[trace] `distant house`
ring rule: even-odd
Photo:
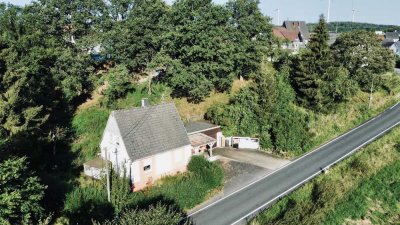
[[[400,56],[400,41],[392,42],[394,41],[387,41],[387,40],[383,42],[382,46],[387,48],[393,51],[396,55]]]
[[[158,105],[150,106],[146,101],[142,101],[142,107],[125,110],[118,110],[112,111],[107,122],[100,145],[101,151],[101,156],[84,164],[84,174],[98,179],[105,174],[105,164],[107,159],[110,163],[114,171],[123,174],[131,180],[133,191],[140,190],[151,184],[158,179],[167,175],[173,175],[180,172],[185,172],[192,155],[207,154],[207,156],[212,156],[212,149],[220,144],[218,140],[221,140],[222,135],[220,127],[203,121],[188,123],[185,127],[174,104],[172,103],[163,103]]]
[[[310,34],[307,26],[305,22],[303,21],[284,21],[284,22],[282,26],[273,28],[273,32],[274,36],[280,39],[288,41],[286,42],[288,43],[282,47],[296,52],[297,51],[301,48],[305,47],[308,42],[310,38]]]
[[[310,38],[310,34],[307,26],[305,22],[306,21],[284,21],[283,26],[284,27],[289,31],[295,31],[299,33],[298,35],[301,42],[307,43],[308,42]]]
[[[388,42],[393,41],[391,42],[396,42],[400,40],[400,32],[396,31],[392,32],[386,32],[385,37],[385,41]]]
[[[331,32],[329,34],[329,38],[328,43],[330,46],[334,44],[335,43],[337,39],[340,35],[339,33]]]

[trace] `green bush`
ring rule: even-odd
[[[111,203],[107,202],[107,195],[105,190],[101,188],[91,187],[87,187],[85,188],[76,188],[71,192],[67,194],[65,202],[63,211],[68,218],[72,224],[91,224],[92,217],[99,221],[103,221],[112,218],[114,211]]]
[[[224,174],[223,170],[220,165],[210,162],[203,157],[201,156],[193,156],[188,166],[188,170],[194,174],[194,176],[200,180],[203,180],[205,185],[206,183],[209,189],[211,189],[220,186],[222,183],[224,178]]]
[[[102,82],[107,83],[107,87],[104,92],[105,98],[105,104],[108,106],[114,105],[117,100],[118,99],[125,96],[128,91],[133,88],[131,81],[132,77],[126,67],[122,65],[119,65],[109,70],[107,74],[103,77]]]

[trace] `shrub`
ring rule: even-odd
[[[103,221],[112,218],[114,211],[112,205],[107,200],[106,191],[100,188],[92,187],[87,187],[85,188],[77,188],[68,194],[67,194],[64,207],[64,211],[65,215],[69,218],[72,224],[90,224],[93,217],[98,221]]]
[[[224,174],[223,170],[220,165],[210,162],[203,157],[201,156],[193,156],[188,166],[188,170],[194,174],[197,177],[205,182],[210,189],[213,188],[220,186],[222,183],[224,178]]]
[[[106,81],[108,85],[104,93],[105,97],[105,101],[106,105],[110,106],[110,105],[114,104],[117,99],[125,96],[128,91],[132,88],[131,78],[132,80],[132,78],[129,72],[125,66],[119,65],[109,70],[108,75],[107,73],[103,79],[103,80],[106,84]]]
[[[101,225],[99,224],[106,225],[166,225],[179,224],[182,218],[180,213],[173,210],[166,206],[159,204],[155,206],[150,206],[149,210],[137,210],[139,209],[132,210],[128,210],[124,212],[117,218],[111,221],[107,221],[103,223],[99,223],[95,222],[94,225]]]

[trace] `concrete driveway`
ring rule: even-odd
[[[218,148],[220,149],[215,149],[213,150],[213,154],[237,161],[250,164],[270,170],[275,170],[281,167],[290,162],[289,160],[280,159],[266,153],[260,151],[254,150],[243,150],[228,148]]]
[[[277,169],[290,162],[290,161],[277,158],[261,151],[251,150],[240,150],[229,148],[219,148],[217,149],[213,149],[213,156],[219,156],[218,161],[223,168],[225,173],[224,186],[220,192],[204,202],[189,210],[188,215],[215,202],[254,182]]]

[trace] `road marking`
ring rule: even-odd
[[[391,109],[395,108],[399,103],[400,105],[400,102],[397,103],[390,108]]]
[[[374,118],[372,118],[356,127],[342,134],[328,142],[305,154],[301,156],[279,168],[267,174],[245,186],[237,190],[226,196],[221,198],[214,202],[194,212],[188,215],[187,214],[187,218],[192,216],[208,208],[241,191],[255,184],[281,170],[298,161],[317,151],[326,146],[356,130],[366,125],[371,122],[375,119],[383,114],[389,110],[386,110]],[[391,107],[390,109],[394,108],[400,102]]]
[[[284,196],[289,192],[301,185],[305,183],[309,180],[313,178],[321,173],[320,169],[319,171],[313,174],[300,182],[287,190],[271,200],[244,216],[237,220],[230,225],[232,225],[236,224],[261,209],[267,206],[267,205]],[[386,129],[373,137],[346,154],[333,162],[326,167],[324,168],[330,167],[340,161],[347,157],[366,145],[373,141],[380,136],[400,124],[400,122],[397,122],[397,123]]]

